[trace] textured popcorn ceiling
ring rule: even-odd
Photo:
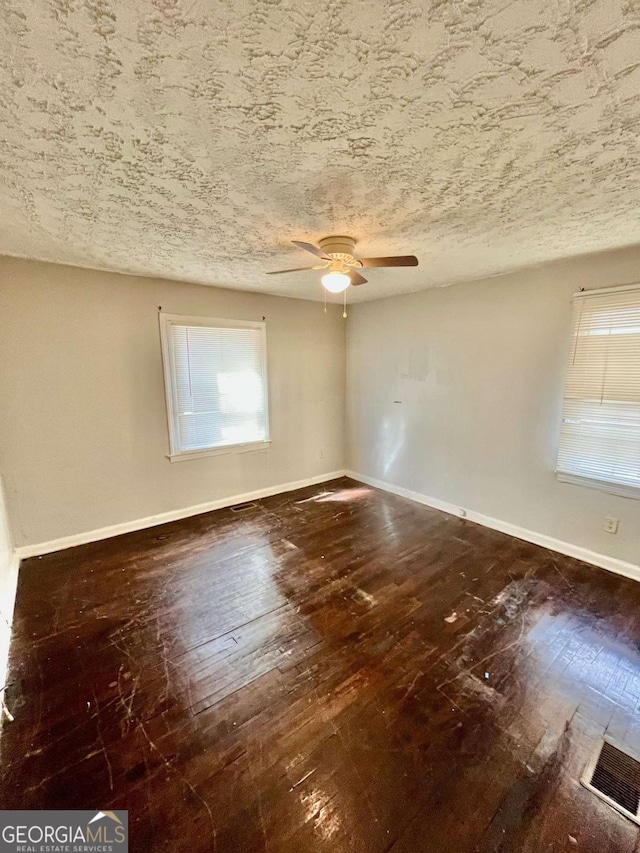
[[[267,277],[265,271],[314,261],[287,241],[344,233],[356,236],[361,254],[416,253],[422,265],[416,270],[370,270],[368,286],[350,290],[350,298],[367,299],[491,274],[553,258],[640,242],[640,0],[424,0],[239,0],[0,0],[0,208],[0,252],[63,263],[321,299],[317,273]]]

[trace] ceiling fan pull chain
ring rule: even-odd
[[[323,288],[324,292],[324,312],[326,315],[327,311],[327,290]]]
[[[343,318],[347,319],[347,312],[346,308],[347,304],[347,293],[345,289],[344,294],[343,317]]]

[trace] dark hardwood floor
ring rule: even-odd
[[[580,851],[639,851],[638,828],[578,784],[586,762],[605,731],[632,750],[640,750],[640,584],[346,479],[265,500],[242,512],[220,511],[24,562],[20,573],[7,702],[16,719],[1,732],[0,798],[4,808],[128,808],[132,851],[304,851],[426,851],[433,853]]]

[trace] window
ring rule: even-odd
[[[170,444],[170,457],[173,461],[224,452],[255,449],[268,444],[268,415],[266,369],[266,323],[209,319],[160,314],[160,319]]]
[[[591,486],[615,493],[640,498],[640,285],[631,287],[585,292],[576,295],[564,401],[557,470],[559,479]]]

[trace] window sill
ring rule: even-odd
[[[270,447],[272,441],[268,440],[242,444],[228,445],[199,450],[182,452],[168,455],[167,457],[172,463],[185,461],[207,457],[225,455],[253,452],[264,450]]]
[[[557,471],[556,473],[558,481],[595,489],[619,496],[635,499],[640,499],[640,488],[590,478]]]

